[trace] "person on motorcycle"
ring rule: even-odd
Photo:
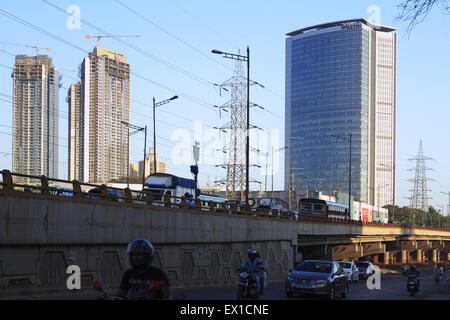
[[[439,283],[440,281],[443,277],[443,272],[440,266],[438,265],[436,265],[433,271],[433,273],[436,287],[437,286],[439,286]]]
[[[193,199],[193,195],[187,192],[186,194],[185,192],[186,205],[188,209],[192,209],[195,208],[195,200]]]
[[[419,288],[420,281],[419,276],[420,276],[420,272],[418,271],[417,270],[415,265],[414,264],[410,266],[406,274],[408,278],[410,278],[412,277],[417,279],[417,287]]]
[[[127,252],[129,257],[129,261],[132,268],[125,272],[122,278],[119,291],[118,296],[125,298],[130,290],[131,299],[135,300],[156,299],[169,299],[171,295],[169,288],[169,283],[167,275],[160,269],[151,266],[155,255],[155,251],[151,243],[144,239],[138,239],[131,242],[128,246]],[[155,292],[150,292],[150,286],[153,282],[163,282],[164,286]]]
[[[255,276],[256,284],[258,292],[262,293],[260,276],[263,265],[263,264],[261,259],[257,257],[257,251],[253,249],[249,249],[248,252],[248,257],[240,269],[243,270],[247,270],[247,271]]]

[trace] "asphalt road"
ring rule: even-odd
[[[365,280],[360,280],[356,283],[350,284],[348,298],[337,297],[337,300],[450,300],[450,291],[445,281],[441,282],[439,287],[435,287],[431,270],[419,270],[421,271],[420,284],[420,291],[413,297],[406,289],[406,278],[400,274],[392,273],[381,274],[380,289],[369,290]],[[211,287],[197,288],[172,288],[175,299],[186,300],[232,300],[236,299],[236,286],[225,286],[213,288]],[[269,283],[261,300],[304,300],[327,299],[324,297],[306,297],[298,295],[291,297],[285,296],[284,287],[284,281],[269,282]]]
[[[390,271],[382,270],[380,285],[380,289],[369,289],[365,280],[360,280],[356,283],[349,284],[349,295],[345,298],[338,296],[336,300],[433,300],[450,300],[450,291],[446,282],[442,281],[439,287],[435,286],[431,268],[425,267],[417,269],[421,271],[420,284],[420,290],[415,296],[411,296],[406,290],[406,278],[394,271]],[[236,300],[237,281],[236,277],[236,285],[231,286],[187,288],[171,288],[173,295],[176,300]],[[326,297],[308,297],[297,295],[290,297],[286,297],[284,289],[284,281],[270,281],[261,300],[317,300],[326,299]],[[96,300],[102,296],[100,293],[88,294],[74,294],[70,295],[28,298],[34,300]]]

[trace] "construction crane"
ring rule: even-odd
[[[95,38],[97,38],[97,46],[99,46],[99,41],[100,43],[101,38],[109,37],[110,38],[127,37],[141,37],[138,35],[86,35],[86,39]]]
[[[50,48],[43,48],[36,46],[25,45],[19,44],[10,43],[0,42],[0,44],[4,44],[7,45],[23,47],[32,48],[36,50],[36,56],[39,56],[39,50],[42,49],[43,49],[49,52],[50,50]]]

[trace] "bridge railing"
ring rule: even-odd
[[[80,182],[76,180],[72,181],[50,178],[43,176],[36,176],[17,173],[13,173],[8,170],[3,170],[1,175],[0,190],[15,192],[23,192],[43,195],[57,199],[65,198],[81,199],[89,201],[112,201],[120,203],[137,204],[147,206],[153,206],[171,208],[180,208],[192,210],[203,213],[216,213],[242,215],[272,219],[276,219],[289,220],[293,222],[307,222],[335,224],[349,224],[358,226],[381,225],[386,225],[378,222],[366,222],[325,217],[304,215],[281,211],[272,210],[265,208],[248,208],[232,203],[196,200],[193,205],[184,197],[178,197],[168,194],[156,196],[149,191],[138,191],[107,186],[104,184],[100,185]]]

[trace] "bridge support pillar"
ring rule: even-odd
[[[432,261],[433,263],[437,263],[438,261],[438,254],[437,249],[433,249],[432,252]]]
[[[401,263],[404,264],[408,263],[408,252],[406,250],[402,250],[401,253]]]
[[[422,263],[423,261],[423,254],[422,250],[418,249],[417,252],[417,261],[418,263]]]
[[[384,252],[384,264],[386,264],[386,265],[390,263],[391,259],[389,258],[391,258],[391,254],[390,252],[386,252],[385,254]]]
[[[379,256],[378,255],[374,255],[373,258],[373,263],[377,265],[378,263],[379,265]]]

